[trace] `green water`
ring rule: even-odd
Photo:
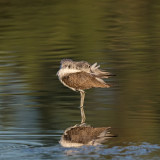
[[[149,1],[148,0],[134,1],[124,0],[120,1],[106,0],[74,0],[62,1],[54,0],[25,0],[21,1],[15,0],[0,0],[0,159],[4,160],[15,159],[34,160],[49,159],[146,159],[160,159],[160,66],[160,5],[159,0]],[[67,149],[60,146],[58,142],[65,129],[80,122],[79,97],[79,93],[71,91],[60,83],[56,74],[59,68],[60,62],[62,58],[70,58],[74,60],[85,60],[92,64],[96,62],[100,64],[102,68],[107,70],[112,73],[118,76],[106,80],[114,86],[108,89],[91,89],[86,92],[85,107],[85,111],[87,118],[87,123],[97,127],[108,126],[115,128],[119,136],[111,140],[102,146],[94,147],[86,147]]]

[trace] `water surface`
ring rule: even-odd
[[[102,0],[98,1],[82,0],[73,1],[41,0],[8,1],[0,0],[0,111],[0,159],[22,159],[26,160],[45,159],[131,159],[160,159],[160,153],[160,73],[160,56],[159,52],[160,40],[160,5],[158,0],[152,1],[136,1],[132,2],[125,0],[119,2]],[[108,126],[115,128],[119,136],[107,142],[103,146],[74,148],[63,148],[58,143],[62,134],[67,127],[80,123],[79,97],[79,93],[71,91],[60,83],[56,75],[59,67],[59,63],[62,58],[70,58],[76,60],[84,60],[90,63],[98,62],[103,68],[118,76],[106,80],[114,86],[108,89],[92,89],[87,91],[85,102],[85,110],[87,118],[87,123],[97,127]]]

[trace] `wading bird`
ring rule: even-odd
[[[92,65],[85,61],[81,61],[77,62],[70,59],[65,59],[61,60],[61,63],[59,71],[57,73],[58,76],[60,81],[67,87],[73,90],[74,91],[79,91],[81,96],[80,106],[81,112],[81,124],[85,123],[86,118],[85,115],[83,107],[84,104],[85,92],[84,90],[89,89],[94,87],[97,88],[97,87],[104,88],[109,88],[110,86],[110,85],[104,82],[103,79],[103,78],[107,78],[110,76],[111,76],[109,72],[106,72],[99,69],[100,66],[95,63]]]

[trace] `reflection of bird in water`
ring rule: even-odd
[[[75,125],[75,126],[67,128],[61,138],[60,143],[63,147],[79,147],[85,145],[98,145],[104,143],[109,139],[113,137],[116,137],[116,135],[112,134],[111,131],[111,127],[106,127],[94,128],[88,125],[81,126],[77,125]]]
[[[84,90],[87,89],[94,88],[92,87],[108,88],[111,86],[109,85],[103,81],[103,78],[108,78],[108,76],[110,76],[109,72],[105,72],[99,69],[100,66],[95,63],[92,65],[85,61],[78,61],[80,62],[73,61],[70,59],[65,59],[61,61],[61,65],[59,70],[57,73],[58,76],[60,81],[66,86],[71,89],[75,91],[80,91],[81,99],[80,103],[81,113],[81,123],[85,123],[85,119],[86,119],[83,107],[84,102],[85,94]]]

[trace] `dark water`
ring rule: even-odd
[[[160,159],[160,52],[160,5],[159,0],[150,1],[146,0],[136,0],[132,2],[128,0],[116,1],[108,0],[92,1],[88,0],[64,1],[52,0],[48,1],[44,0],[25,0],[21,1],[15,0],[0,0],[0,160],[11,160],[21,159],[25,160],[54,159],[115,159]],[[68,127],[74,125],[80,122],[79,100],[79,94],[68,89],[59,82],[56,73],[59,67],[59,63],[62,58],[71,58],[75,60],[85,60],[91,63],[98,62],[105,69],[117,75],[117,76],[107,80],[114,85],[108,89],[92,89],[87,91],[85,102],[85,110],[87,118],[87,123],[97,127],[106,126],[110,126],[116,129],[119,137],[112,139],[102,146],[93,147],[69,148],[63,148],[58,143],[63,132]]]

